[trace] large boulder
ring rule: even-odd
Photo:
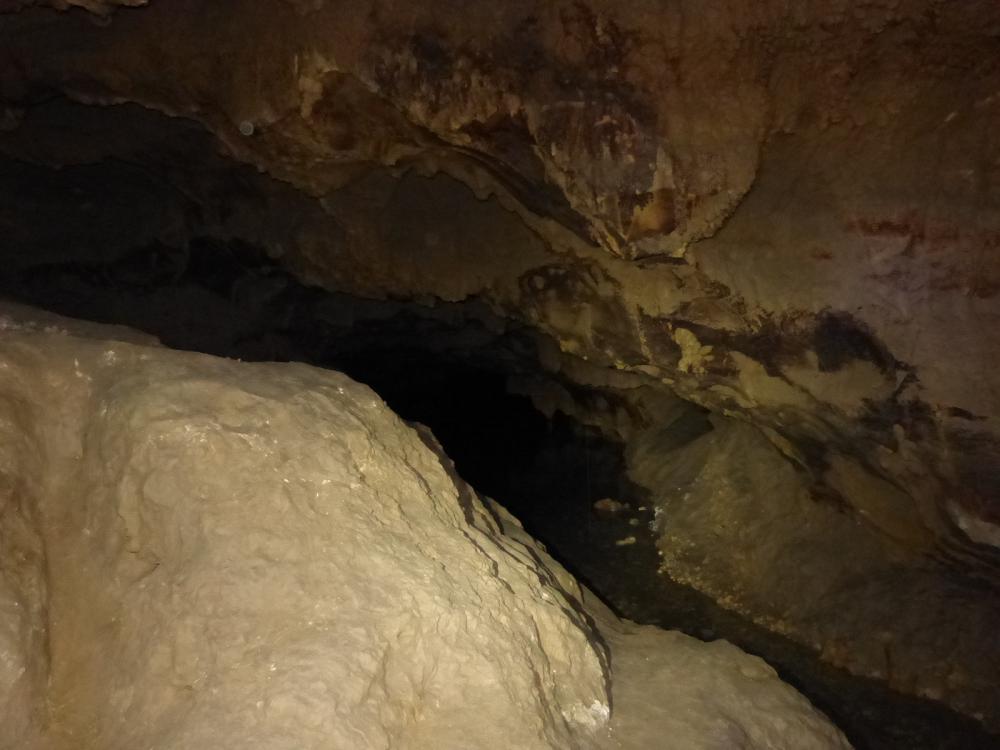
[[[165,349],[122,329],[82,325],[10,308],[0,318],[0,741],[0,748],[546,748],[635,747],[635,732],[670,726],[665,747],[845,748],[840,733],[761,662],[725,644],[704,645],[677,634],[641,632],[633,650],[630,629],[606,613],[586,614],[575,582],[500,510],[489,510],[456,476],[429,436],[404,424],[372,391],[341,374],[296,364],[250,364]],[[612,685],[623,696],[609,727]]]
[[[430,748],[573,746],[608,718],[605,657],[583,616],[550,582],[548,574],[502,537],[478,503],[460,491],[430,450],[371,391],[339,374],[296,365],[253,365],[6,324],[3,335],[4,541],[12,537],[31,553],[4,544],[5,604],[24,616],[6,621],[13,658],[5,661],[5,685],[27,665],[32,668],[5,697],[9,717],[25,718],[24,707],[48,679],[51,729],[74,747],[241,748],[249,747]]]

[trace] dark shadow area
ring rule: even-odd
[[[376,390],[401,417],[430,427],[462,477],[479,492],[498,501],[522,522],[528,532],[545,544],[567,569],[599,595],[620,615],[638,616],[637,602],[624,601],[611,581],[655,577],[656,563],[644,571],[632,568],[639,558],[622,552],[643,524],[648,535],[653,512],[642,504],[643,491],[628,480],[622,446],[559,412],[549,420],[535,408],[529,398],[507,392],[507,374],[474,367],[415,348],[384,350],[377,349],[331,357],[330,364]],[[610,499],[628,506],[627,520],[618,513],[596,510],[595,503]]]

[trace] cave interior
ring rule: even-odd
[[[402,84],[327,70],[302,122],[238,114],[239,102],[213,110],[204,89],[155,89],[161,77],[193,75],[190,70],[141,71],[124,83],[112,74],[150,35],[141,17],[162,3],[116,11],[25,9],[0,18],[0,41],[25,38],[6,53],[18,63],[0,78],[0,293],[5,299],[74,318],[139,329],[168,347],[253,362],[300,362],[341,371],[370,387],[406,421],[429,427],[460,475],[479,493],[506,507],[549,552],[619,616],[711,641],[724,638],[765,659],[863,748],[997,748],[1000,564],[996,533],[998,462],[988,395],[981,410],[912,395],[925,372],[856,308],[834,301],[801,319],[784,312],[800,303],[780,298],[783,282],[819,295],[830,277],[850,286],[858,260],[812,250],[809,273],[770,259],[759,267],[726,254],[729,245],[748,256],[757,249],[753,222],[779,224],[799,189],[795,231],[827,231],[814,204],[823,198],[805,172],[783,183],[797,137],[821,140],[831,131],[812,123],[762,139],[775,158],[759,167],[760,190],[740,199],[757,213],[721,220],[709,230],[691,208],[687,243],[717,242],[703,254],[656,243],[683,225],[678,208],[647,201],[620,232],[581,196],[602,177],[584,165],[553,178],[537,129],[518,115],[479,118],[450,141],[402,104]],[[980,237],[973,286],[958,290],[974,314],[942,302],[934,316],[950,315],[988,357],[1000,351],[985,315],[996,315],[996,247]],[[410,50],[425,77],[462,69],[448,47],[456,37],[415,35]],[[878,240],[903,238],[902,263],[916,263],[934,229],[911,231],[886,219],[850,227]],[[61,55],[46,43],[28,53],[29,39],[100,37],[120,26],[121,62],[87,42]],[[640,88],[625,92],[606,85],[607,118],[645,117]],[[772,303],[773,314],[757,315],[726,274],[740,277]],[[873,274],[899,282],[882,244],[866,249]],[[610,27],[580,45],[632,55]],[[946,483],[963,489],[962,512],[937,508]],[[571,72],[538,41],[540,65],[568,78]],[[653,301],[667,287],[677,296],[672,313],[653,313]],[[910,468],[947,453],[950,468],[922,474]],[[552,151],[590,136],[551,132]],[[996,386],[986,359],[961,365]],[[978,188],[980,198],[998,193],[996,167]],[[994,214],[971,204],[972,225],[989,226]],[[94,76],[68,76],[74,53]],[[935,263],[961,265],[938,248]]]

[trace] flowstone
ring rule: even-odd
[[[664,747],[846,748],[838,731],[760,662],[727,645],[703,645],[673,633],[630,640],[627,627],[604,614],[600,630],[584,608],[578,587],[535,543],[479,500],[421,433],[402,422],[371,390],[338,373],[295,364],[251,364],[165,349],[130,332],[57,319],[8,307],[0,317],[0,589],[0,746],[7,748],[490,748],[649,747],[631,739],[637,728],[673,727],[662,739]],[[747,676],[759,700],[745,701]]]

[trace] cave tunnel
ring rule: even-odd
[[[1000,747],[1000,437],[995,436],[996,216],[959,181],[937,189],[938,174],[883,163],[941,112],[925,104],[906,110],[913,132],[872,124],[858,144],[814,101],[825,89],[800,91],[796,123],[746,146],[749,129],[704,124],[696,110],[671,115],[694,124],[673,153],[656,143],[642,84],[593,79],[596,57],[578,59],[537,30],[553,20],[532,14],[517,27],[535,46],[506,41],[499,48],[518,72],[532,59],[555,76],[542,84],[509,81],[497,72],[500,89],[524,85],[524,95],[574,103],[576,115],[528,104],[517,114],[483,114],[449,87],[483,61],[456,41],[465,25],[443,34],[408,31],[424,21],[377,18],[356,72],[296,52],[295,66],[303,66],[294,108],[284,98],[278,67],[199,90],[183,87],[200,78],[195,63],[175,61],[187,48],[181,36],[204,40],[218,18],[194,31],[161,4],[111,13],[104,2],[65,11],[0,4],[0,293],[13,317],[29,309],[151,335],[166,348],[247,363],[298,363],[343,374],[369,387],[408,425],[432,435],[443,462],[470,486],[497,527],[542,543],[532,560],[549,556],[617,618],[661,630],[677,630],[706,645],[726,641],[767,662],[843,734],[843,744],[771,744],[742,728],[718,747],[854,747],[860,750]],[[559,23],[597,35],[570,36],[634,66],[624,20],[567,10]],[[282,10],[270,43],[277,56],[296,49],[303,22],[336,24],[339,10]],[[157,22],[166,24],[179,52],[155,42],[169,72],[118,72],[153,42]],[[989,129],[989,114],[960,119],[958,133],[943,148],[961,165],[970,143]],[[877,167],[911,180],[911,195],[868,194]],[[853,107],[893,73],[871,72],[843,85]],[[235,0],[236,26],[252,38],[271,22]],[[951,54],[990,43],[952,18]],[[871,51],[900,43],[841,20]],[[800,74],[808,66],[791,42],[776,67]],[[948,89],[950,74],[936,68],[921,80],[930,92]],[[729,92],[733,70],[692,74]],[[820,142],[829,155],[817,156],[808,173],[796,166]],[[403,36],[408,63],[384,62]],[[893,20],[915,35],[929,33],[915,19]],[[235,59],[245,59],[238,38],[224,35]],[[945,340],[956,364],[934,359]],[[977,189],[994,196],[1000,188],[982,176]],[[548,737],[541,747],[584,747]],[[77,80],[64,71],[80,65],[89,72]],[[606,747],[652,747],[646,740]]]

